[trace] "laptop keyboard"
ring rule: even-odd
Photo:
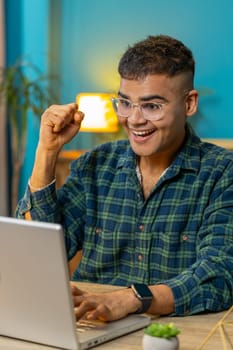
[[[83,332],[95,329],[100,329],[106,326],[106,323],[102,321],[98,320],[89,321],[87,320],[80,320],[76,322],[76,328],[78,332]]]

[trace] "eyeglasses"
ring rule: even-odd
[[[162,119],[163,115],[163,109],[164,103],[146,102],[137,103],[132,103],[130,100],[122,98],[111,98],[114,110],[119,117],[123,117],[127,118],[132,114],[133,110],[134,107],[138,107],[142,113],[144,118],[147,120],[152,121],[156,121]]]

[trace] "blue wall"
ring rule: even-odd
[[[27,60],[31,61],[44,72],[48,72],[49,62],[48,48],[49,18],[49,0],[5,0],[6,37],[6,59],[7,65],[14,64],[19,57],[23,57]],[[39,133],[39,123],[38,118],[35,118],[30,111],[28,117],[28,130],[26,150],[24,165],[22,168],[19,189],[19,196],[21,197],[23,193],[32,169],[34,156]]]
[[[233,0],[197,0],[193,2],[185,0],[131,0],[27,0],[7,0],[8,6],[12,3],[21,3],[21,9],[17,14],[13,6],[11,16],[20,16],[21,49],[23,53],[31,56],[34,61],[46,69],[53,69],[60,74],[62,83],[61,90],[61,100],[63,104],[74,100],[77,93],[83,91],[115,91],[118,86],[117,63],[121,55],[128,45],[150,34],[166,34],[174,36],[180,39],[191,48],[196,59],[196,86],[201,92],[199,113],[193,120],[193,125],[201,137],[220,138],[233,138],[232,107],[233,55]],[[30,120],[28,136],[28,144],[25,163],[21,176],[20,195],[22,194],[32,167],[35,147],[38,139],[38,125]],[[69,147],[87,148],[91,141],[91,135],[82,133]]]
[[[63,94],[63,100],[67,101],[75,95],[77,91],[88,90],[108,90],[116,89],[118,82],[116,71],[118,59],[129,43],[134,42],[150,34],[156,34],[163,33],[177,37],[184,41],[192,50],[195,56],[197,64],[195,86],[201,91],[200,106],[200,112],[194,123],[196,129],[202,137],[233,138],[232,108],[231,104],[233,69],[233,28],[232,24],[233,10],[233,0],[219,0],[198,0],[194,2],[183,0],[143,0],[126,1],[122,0],[115,1],[103,0],[88,0],[84,1],[70,0],[63,3],[62,65],[61,69],[64,83],[66,87]]]

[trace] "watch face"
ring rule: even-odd
[[[134,287],[139,295],[144,298],[147,297],[151,297],[152,295],[151,291],[150,290],[147,285],[143,284],[140,284],[134,283]]]

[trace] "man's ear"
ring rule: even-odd
[[[196,113],[198,105],[198,94],[197,90],[190,90],[187,95],[186,98],[186,116],[189,116],[187,117],[194,115]]]

